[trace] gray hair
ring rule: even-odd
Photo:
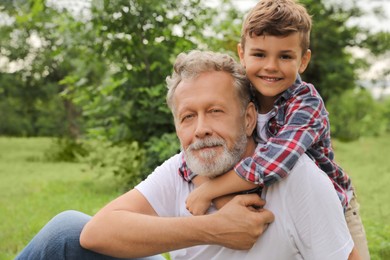
[[[168,76],[166,80],[168,91],[166,99],[168,106],[174,115],[175,105],[173,101],[174,92],[181,81],[185,79],[193,79],[197,77],[202,73],[207,72],[219,71],[226,72],[232,75],[234,82],[234,86],[237,92],[237,97],[242,105],[242,109],[244,112],[251,99],[251,94],[250,85],[245,73],[245,70],[241,64],[237,62],[230,56],[226,54],[219,53],[208,51],[193,50],[188,53],[182,53],[178,55],[174,65],[174,70],[171,76]]]

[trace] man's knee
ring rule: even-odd
[[[81,232],[84,226],[89,220],[91,217],[83,213],[77,211],[71,210],[66,211],[62,212],[57,215],[51,220],[48,223],[45,227],[46,231],[46,236],[50,236],[50,240],[54,240],[66,242],[67,239],[72,241],[76,239],[78,240]]]
[[[84,225],[88,222],[91,217],[78,211],[69,210],[60,213],[50,220],[38,233],[23,250],[17,258],[18,259],[65,259],[66,254],[80,251],[79,237]]]

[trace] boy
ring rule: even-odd
[[[299,74],[304,72],[310,60],[311,54],[309,48],[311,24],[311,19],[304,7],[291,0],[265,0],[259,2],[250,12],[243,24],[241,42],[238,46],[238,52],[241,63],[245,68],[247,76],[256,90],[255,96],[259,106],[259,115],[257,128],[259,145],[256,153],[251,157],[245,158],[231,171],[219,177],[206,181],[200,177],[193,179],[196,175],[188,171],[185,160],[179,173],[188,181],[192,180],[196,184],[205,183],[199,186],[187,199],[187,208],[193,215],[204,214],[210,205],[211,201],[222,196],[247,190],[266,187],[286,177],[302,154],[307,153],[330,178],[346,212],[346,218],[353,238],[363,259],[369,259],[367,244],[362,223],[358,214],[358,205],[355,199],[350,179],[333,160],[334,154],[331,146],[328,114],[321,97],[312,85],[301,81]]]

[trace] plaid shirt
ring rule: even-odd
[[[350,178],[334,161],[334,154],[331,146],[329,121],[327,112],[322,99],[313,85],[301,81],[298,75],[296,82],[277,99],[271,112],[271,116],[267,126],[267,130],[269,138],[266,143],[259,143],[255,153],[252,157],[244,158],[241,162],[236,165],[235,170],[238,175],[246,180],[257,184],[261,187],[268,186],[286,177],[295,164],[303,153],[307,153],[323,171],[328,175],[332,182],[343,206],[344,210],[348,204],[346,192],[352,189]],[[183,164],[179,169],[179,173],[187,182],[197,175],[193,173],[187,168],[183,155]]]

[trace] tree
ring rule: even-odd
[[[78,134],[78,129],[75,130],[70,120],[64,120],[76,110],[69,100],[63,99],[59,95],[63,89],[58,83],[64,76],[71,71],[70,64],[71,59],[64,59],[64,57],[71,57],[70,52],[65,52],[66,40],[61,33],[61,26],[67,26],[75,20],[67,13],[59,12],[52,8],[47,7],[43,1],[29,1],[25,3],[7,2],[8,15],[13,15],[14,19],[13,23],[1,27],[0,33],[2,40],[0,55],[7,58],[7,65],[15,68],[3,68],[0,75],[2,83],[2,97],[4,101],[18,100],[15,106],[10,108],[20,119],[25,117],[29,125],[21,134],[30,136],[45,135],[71,135],[74,139]],[[63,122],[69,122],[66,127]],[[7,80],[11,76],[13,80]]]
[[[359,29],[356,27],[348,27],[346,24],[347,20],[352,16],[360,15],[360,11],[354,7],[349,10],[345,10],[341,7],[334,6],[325,6],[324,1],[303,0],[301,1],[307,8],[309,13],[312,15],[313,25],[311,36],[311,43],[310,48],[312,52],[312,57],[308,67],[303,76],[304,80],[314,84],[321,94],[325,101],[331,96],[341,94],[344,90],[355,88],[356,75],[355,71],[360,64],[353,61],[351,53],[348,53],[346,47],[355,45],[355,36]]]
[[[0,106],[9,108],[9,115],[19,115],[18,120],[3,120],[14,126],[0,132],[10,134],[17,128],[24,128],[31,135],[53,132],[39,129],[61,129],[57,134],[77,138],[103,139],[116,144],[139,142],[139,148],[148,150],[147,159],[152,158],[152,162],[146,162],[152,168],[164,158],[153,159],[159,154],[170,154],[177,150],[178,146],[170,113],[165,103],[165,77],[171,73],[173,59],[180,52],[196,48],[207,49],[235,54],[240,35],[243,14],[227,0],[218,9],[208,7],[203,0],[173,1],[143,0],[93,1],[83,17],[68,10],[42,0],[29,2],[9,1],[2,3],[4,11],[14,22],[0,27],[1,44],[0,55],[12,62],[24,62],[16,71],[3,70],[0,75],[0,98]],[[357,71],[365,63],[353,58],[347,46],[367,46],[371,48],[388,34],[381,34],[361,40],[362,29],[345,25],[348,18],[362,14],[360,9],[353,7],[347,10],[335,5],[324,6],[324,1],[301,0],[313,16],[314,25],[311,40],[313,57],[308,69],[303,76],[304,80],[314,83],[326,101],[331,97],[355,86]],[[380,48],[385,50],[387,45]]]

